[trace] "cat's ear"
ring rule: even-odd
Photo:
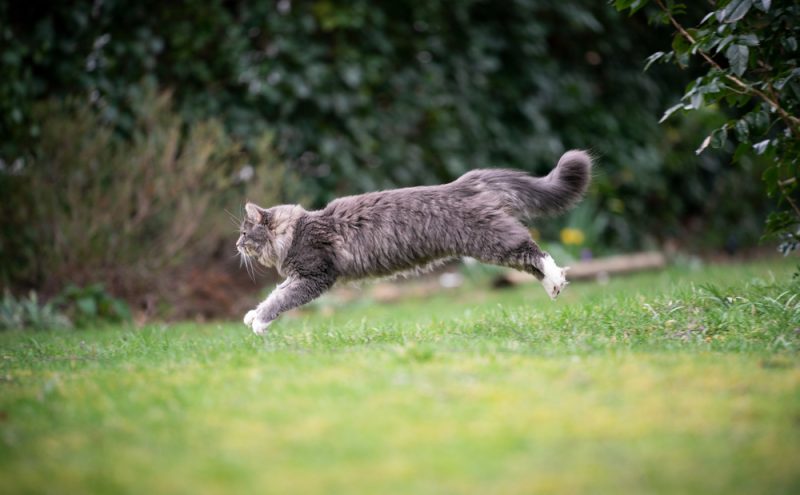
[[[247,203],[245,206],[245,210],[249,219],[253,222],[257,224],[262,224],[267,225],[269,217],[269,211],[253,203]]]

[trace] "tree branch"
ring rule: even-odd
[[[749,85],[734,75],[728,74],[724,74],[727,79],[744,90],[746,92],[757,96],[770,105],[776,111],[786,123],[788,128],[796,135],[800,138],[800,119],[791,115],[781,106],[777,97],[773,98],[762,91]],[[662,0],[655,0],[656,3],[668,17],[671,23],[682,36],[693,45],[696,44],[696,40],[674,17]],[[723,67],[704,51],[698,48],[697,53],[713,67],[724,73]]]

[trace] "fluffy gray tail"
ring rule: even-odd
[[[571,150],[562,155],[554,169],[545,177],[532,177],[526,173],[517,170],[493,169],[475,170],[464,175],[456,183],[481,191],[487,189],[498,194],[503,207],[520,220],[530,220],[537,217],[556,215],[571,209],[582,199],[588,187],[591,178],[592,160],[587,152],[579,150]]]

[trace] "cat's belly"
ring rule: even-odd
[[[404,277],[416,275],[426,272],[451,260],[458,256],[454,253],[446,252],[421,252],[417,249],[402,250],[398,249],[358,249],[354,250],[340,249],[338,253],[339,269],[340,278],[346,281],[352,281],[369,278]]]

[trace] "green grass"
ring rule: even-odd
[[[348,493],[413,494],[438,493],[796,493],[800,492],[800,284],[790,281],[796,261],[773,261],[747,265],[710,267],[697,271],[674,268],[666,272],[612,280],[610,284],[575,283],[553,304],[536,285],[504,291],[457,290],[387,306],[364,300],[328,315],[324,301],[315,313],[281,320],[263,340],[239,324],[187,324],[65,332],[7,332],[0,335],[0,493]]]

